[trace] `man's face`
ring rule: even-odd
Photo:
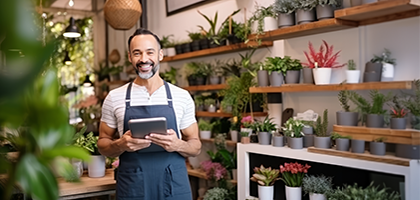
[[[159,45],[155,38],[151,35],[136,35],[131,41],[130,46],[129,59],[136,71],[140,78],[147,80],[154,76],[159,70],[160,65],[160,61],[163,57],[163,54],[159,47]]]

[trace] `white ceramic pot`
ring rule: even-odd
[[[330,84],[331,76],[332,69],[330,68],[314,68],[313,71],[314,80],[316,85],[321,85]]]
[[[259,200],[273,200],[274,194],[274,186],[264,186],[258,185],[258,194]]]
[[[241,128],[241,130],[239,131],[244,132],[248,132],[249,134],[248,135],[249,137],[252,133],[254,131],[250,128]]]
[[[277,29],[278,27],[277,19],[273,17],[265,17],[264,20],[264,30],[265,32]]]
[[[394,76],[394,65],[387,63],[382,63],[383,68],[382,69],[382,77],[387,78],[393,78]]]
[[[102,177],[105,176],[105,171],[106,167],[105,162],[105,157],[102,155],[91,155],[91,160],[88,164],[88,176],[94,178]]]
[[[210,139],[211,137],[211,131],[200,131],[200,138],[203,139]]]
[[[310,193],[309,198],[311,200],[326,200],[326,198],[325,194]]]
[[[166,48],[166,53],[167,55],[166,56],[170,57],[171,56],[175,56],[176,54],[176,52],[174,47],[169,47],[171,48]]]
[[[230,130],[231,140],[234,142],[238,142],[238,131],[234,130]]]
[[[286,188],[286,200],[301,200],[302,196],[302,187],[291,187],[285,186]]]
[[[360,77],[360,70],[346,70],[346,77],[347,83],[359,83]]]

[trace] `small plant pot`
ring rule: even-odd
[[[370,153],[374,155],[379,155],[381,156],[385,155],[386,149],[386,143],[382,142],[370,142]]]
[[[285,79],[285,83],[288,84],[296,84],[300,82],[300,70],[288,70],[286,73]]]
[[[314,80],[316,85],[321,85],[330,84],[331,76],[332,71],[331,68],[314,68],[313,71]]]
[[[271,145],[272,134],[268,132],[258,132],[258,140],[260,145]]]
[[[288,146],[292,149],[302,149],[303,147],[303,138],[294,138],[288,137]]]
[[[175,56],[176,55],[176,51],[174,47],[169,47],[171,48],[166,48],[166,54],[168,57]]]
[[[395,155],[398,157],[413,159],[420,159],[420,145],[416,145],[400,144],[396,144],[396,151]]]
[[[365,66],[364,79],[363,81],[366,82],[377,82],[381,81],[382,71],[382,65],[381,63],[377,63],[367,62]]]
[[[318,20],[322,20],[327,19],[334,18],[334,8],[330,5],[317,5],[316,8],[316,12],[317,18]]]
[[[312,200],[327,200],[326,196],[324,195],[326,194],[311,193],[309,195],[309,199]]]
[[[182,44],[182,51],[183,53],[187,53],[192,51],[191,48],[191,43],[184,43],[186,44]]]
[[[284,77],[283,79],[283,73],[274,71],[269,75],[269,78],[270,82],[269,80],[271,86],[280,86],[282,85],[284,80],[283,81]]]
[[[302,128],[302,132],[306,135],[312,135],[313,133],[313,127],[309,126],[305,126]]]
[[[314,146],[314,135],[310,134],[305,134],[303,137],[303,147],[305,148],[309,147]]]
[[[265,70],[260,70],[257,72],[258,80],[258,84],[260,87],[264,87],[268,86],[268,72]]]
[[[212,113],[216,112],[216,105],[215,107],[212,103],[212,105],[208,106],[207,111]]]
[[[272,17],[265,17],[264,20],[264,32],[270,31],[272,30],[276,30],[278,27],[278,23],[276,18]]]
[[[341,151],[349,151],[350,145],[350,139],[343,138],[339,138],[335,140],[336,146],[336,150]]]
[[[358,140],[352,139],[351,142],[351,152],[356,153],[364,153],[365,151],[365,141],[363,140]]]
[[[296,12],[296,16],[297,24],[304,24],[309,23],[315,21],[316,18],[315,13],[315,9],[310,10],[306,10],[298,9]]]
[[[360,75],[360,70],[346,70],[346,82],[349,83],[359,83]]]
[[[194,40],[190,43],[191,47],[191,51],[196,51],[200,50],[200,40]]]
[[[273,146],[278,147],[283,147],[284,145],[284,137],[282,136],[273,136]]]
[[[206,85],[207,79],[207,77],[197,77],[196,80],[196,84],[199,85]]]
[[[289,14],[279,13],[278,14],[278,28],[281,28],[293,26],[295,25],[295,12]]]
[[[179,45],[175,45],[175,48],[174,46],[176,53],[176,55],[182,54],[183,53],[182,49],[182,45],[180,43]]]
[[[249,144],[250,142],[250,137],[241,137],[241,143],[244,144]]]
[[[211,85],[216,85],[221,83],[221,77],[219,76],[210,76],[209,81]]]
[[[367,114],[366,125],[366,127],[375,128],[383,128],[384,126],[384,117],[383,115],[373,114]]]
[[[331,137],[327,136],[329,137],[321,137],[315,136],[314,139],[314,146],[317,148],[327,149],[331,148]]]
[[[390,127],[392,129],[406,129],[406,118],[391,118]]]
[[[208,49],[209,47],[209,40],[206,38],[202,39],[201,39],[199,43],[200,43],[200,49]]]
[[[382,68],[383,66],[382,71],[382,77],[385,78],[393,78],[394,76],[394,65],[387,63],[383,63]]]
[[[274,194],[274,186],[264,186],[258,185],[258,199],[261,200],[273,200]]]
[[[310,84],[314,84],[313,71],[311,68],[304,68],[302,69],[303,77],[303,83]]]
[[[357,126],[358,122],[358,114],[360,113],[354,112],[349,112],[337,111],[336,114],[337,121],[337,125],[350,126]]]
[[[91,155],[91,162],[88,163],[88,176],[94,178],[104,177],[105,175],[106,168],[105,157],[102,155]]]
[[[285,186],[286,200],[301,200],[302,198],[302,187],[293,187]]]
[[[238,142],[238,133],[239,135],[238,131],[234,130],[230,130],[231,140],[231,141],[236,142]]]
[[[377,77],[379,76],[381,76],[376,73],[377,72],[364,72],[363,77],[363,82],[379,82],[381,81],[381,77]]]
[[[211,137],[211,131],[200,131],[200,138],[203,139],[210,139]]]

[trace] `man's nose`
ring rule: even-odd
[[[145,62],[149,60],[148,56],[146,55],[148,54],[141,54],[140,59],[140,61]]]

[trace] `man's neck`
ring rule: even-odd
[[[164,85],[163,78],[162,80],[158,74],[155,74],[154,76],[149,79],[143,79],[138,76],[136,78],[134,81],[135,84],[146,87],[147,90],[150,95],[151,95],[159,88],[163,85]]]

